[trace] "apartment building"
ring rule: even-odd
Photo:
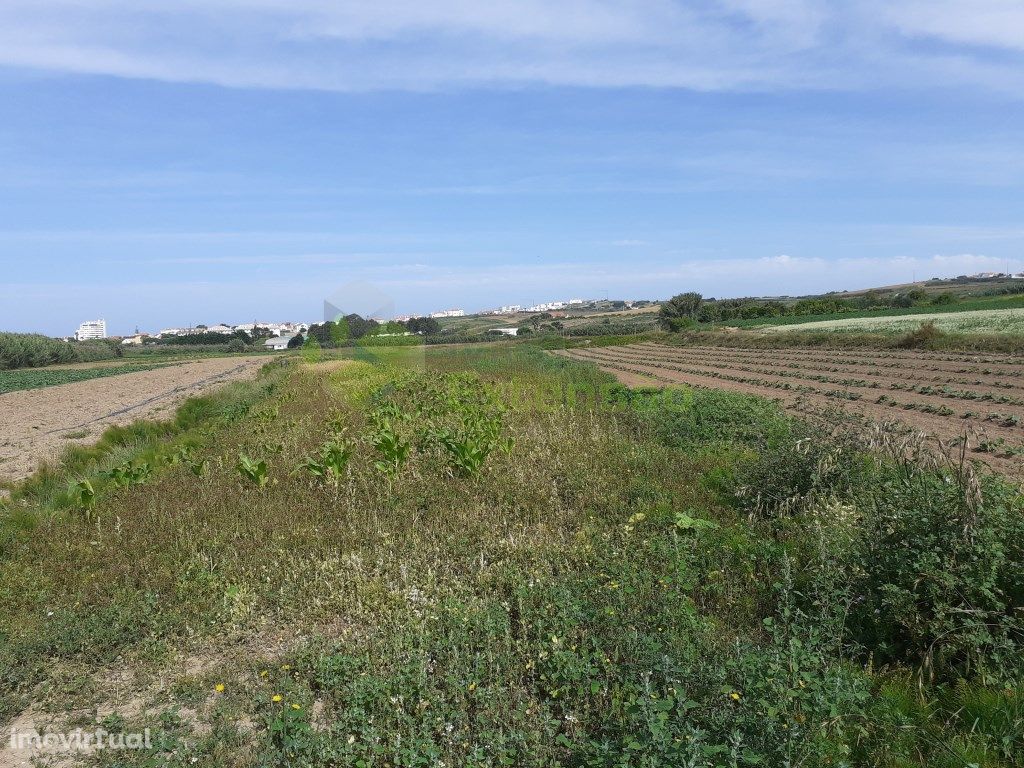
[[[103,339],[107,337],[105,319],[97,319],[99,320],[86,321],[81,324],[75,334],[75,339],[79,341],[95,339]]]

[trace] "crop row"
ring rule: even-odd
[[[12,370],[0,370],[0,394],[16,391],[38,389],[53,386],[136,372],[152,370],[166,364],[155,365],[122,365],[91,368],[47,369],[28,368]]]
[[[611,369],[652,376],[651,368],[663,371],[673,371],[687,375],[732,382],[742,385],[828,398],[832,400],[855,401],[862,400],[862,394],[843,390],[829,390],[803,385],[795,385],[785,381],[780,382],[751,377],[737,376],[715,371],[654,362],[642,362],[634,360],[624,360],[592,354],[583,355],[587,359]],[[940,416],[967,418],[970,414],[960,414],[945,405],[925,402],[898,401],[888,395],[881,395],[873,404],[888,408],[909,411],[913,411]],[[658,380],[668,383],[680,383],[669,376],[653,374]]]
[[[949,388],[949,386],[936,387],[930,384],[920,385],[905,381],[887,381],[881,382],[863,378],[843,378],[819,374],[807,373],[800,369],[754,366],[732,363],[719,366],[722,368],[783,378],[791,378],[850,387],[878,389],[885,388],[913,393],[950,399],[981,401],[1012,405],[1024,405],[1024,398],[1003,394],[996,394]],[[666,363],[674,362],[701,365],[702,363],[684,358],[680,359],[680,355],[664,356],[626,352],[626,348],[621,348],[615,353],[635,361],[656,361]],[[703,365],[716,365],[719,361],[715,360]]]
[[[917,351],[907,352],[856,349],[848,350],[841,349],[787,348],[771,348],[720,346],[701,346],[679,347],[652,342],[642,342],[635,345],[639,347],[702,350],[718,352],[737,352],[755,354],[770,354],[774,357],[797,359],[812,357],[822,360],[862,360],[890,367],[908,363],[917,364],[925,364],[946,363],[974,368],[982,366],[998,366],[990,371],[997,372],[999,367],[1004,367],[1016,372],[1022,370],[1024,360],[1006,354],[996,357],[962,353],[954,355],[921,352]]]
[[[867,354],[863,351],[851,352],[832,350],[825,352],[810,350],[803,351],[780,349],[755,349],[736,347],[677,347],[649,342],[632,345],[637,348],[661,350],[690,350],[701,353],[746,355],[763,359],[768,355],[774,360],[799,362],[808,361],[831,364],[861,365],[882,368],[905,369],[910,365],[925,368],[931,371],[961,374],[1002,375],[1017,375],[1021,373],[1021,361],[1007,357],[996,360],[982,360],[978,358],[958,356],[933,357],[918,353],[904,355],[890,354],[879,351]],[[935,363],[950,363],[956,366],[947,368]]]
[[[882,375],[874,372],[880,368],[884,370],[899,369],[900,378],[936,384],[948,383],[970,386],[981,386],[999,389],[1013,389],[1024,388],[1024,380],[1018,379],[1010,381],[1000,380],[988,381],[977,378],[959,378],[953,374],[978,374],[967,369],[953,370],[930,369],[931,373],[941,372],[948,375],[928,375],[921,371],[896,363],[877,365],[869,361],[842,361],[839,366],[833,359],[822,359],[809,356],[804,358],[787,358],[774,355],[766,359],[765,355],[745,354],[735,352],[728,354],[703,348],[692,348],[693,354],[718,362],[760,363],[795,370],[816,370],[828,373],[841,373],[865,375]],[[691,349],[679,350],[662,346],[644,346],[643,351],[657,356],[680,357]],[[620,349],[638,349],[640,345]]]
[[[715,379],[764,388],[780,390],[802,394],[810,394],[845,400],[860,400],[862,395],[844,390],[825,390],[811,386],[795,384],[786,381],[780,382],[750,377],[735,376],[715,371],[708,371],[704,369],[692,369],[678,366],[654,363],[640,363],[636,361],[623,361],[616,358],[584,355],[585,358],[610,368],[650,376],[649,367],[707,378]],[[673,382],[671,378],[660,376],[654,376],[662,381]],[[645,367],[632,367],[632,363]]]

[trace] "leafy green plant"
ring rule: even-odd
[[[101,473],[101,476],[108,478],[115,488],[125,488],[145,484],[152,476],[152,468],[148,462],[141,462],[137,465],[129,462]]]
[[[352,449],[351,445],[338,439],[326,442],[315,457],[309,457],[299,465],[298,470],[304,470],[314,476],[331,480],[336,483],[344,473],[352,454]]]
[[[74,504],[85,516],[87,520],[91,520],[96,501],[96,493],[91,483],[88,479],[81,479],[71,486],[70,493]]]
[[[393,475],[398,473],[409,458],[411,447],[410,443],[401,437],[390,424],[385,422],[380,424],[370,433],[369,439],[381,458],[373,464],[382,473]]]
[[[244,454],[240,454],[235,467],[240,476],[247,481],[261,490],[266,486],[269,481],[268,468],[266,460],[254,461]]]
[[[455,435],[447,432],[438,433],[437,439],[448,453],[451,465],[457,473],[466,476],[472,476],[479,472],[492,449],[492,443],[470,434]]]

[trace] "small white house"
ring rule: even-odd
[[[293,334],[288,336],[277,336],[269,338],[264,341],[264,345],[268,350],[277,351],[282,351],[287,349],[289,344],[295,336]]]

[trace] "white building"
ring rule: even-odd
[[[75,339],[79,341],[94,339],[105,339],[107,335],[105,321],[104,319],[90,321],[86,321],[81,324],[75,334]]]
[[[269,338],[264,341],[264,345],[268,350],[279,351],[287,350],[289,344],[295,336],[288,335],[290,336],[276,336]]]
[[[529,312],[542,312],[556,310],[562,310],[565,306],[565,302],[557,301],[553,301],[551,302],[541,303],[530,307],[526,310]]]
[[[462,317],[467,313],[462,309],[450,309],[436,312],[435,312],[430,315],[431,318]]]

